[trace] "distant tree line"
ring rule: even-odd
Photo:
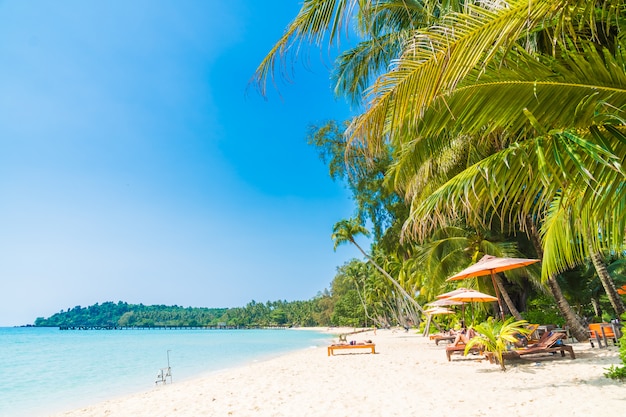
[[[210,308],[157,305],[130,304],[123,301],[98,303],[87,307],[77,306],[60,311],[47,318],[40,317],[35,320],[35,326],[42,327],[85,326],[107,327],[160,326],[230,326],[248,328],[282,326],[311,326],[356,325],[363,322],[362,309],[357,299],[352,307],[349,301],[341,300],[345,295],[351,300],[351,294],[347,294],[333,296],[329,291],[325,290],[309,301],[269,301],[265,303],[252,301],[243,307],[227,308]],[[338,308],[342,313],[334,314],[335,304],[340,304]]]

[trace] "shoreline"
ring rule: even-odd
[[[325,345],[333,337],[319,330],[294,332],[269,330],[243,330],[206,333],[202,331],[148,332],[139,331],[117,332],[62,332],[50,328],[28,329],[4,329],[0,336],[5,344],[7,361],[4,371],[11,379],[0,401],[0,415],[10,417],[41,417],[86,407],[105,401],[153,390],[158,371],[169,364],[171,359],[174,383],[190,380],[218,371],[275,358],[283,354],[310,347]]]
[[[156,415],[189,417],[196,416],[319,416],[360,414],[381,416],[431,415],[436,413],[471,416],[502,414],[527,417],[529,413],[581,415],[622,409],[626,396],[626,384],[607,379],[603,374],[608,365],[621,365],[617,347],[591,349],[589,343],[573,343],[577,360],[550,355],[507,362],[507,372],[501,372],[499,367],[477,357],[455,355],[450,363],[446,360],[444,344],[436,346],[433,341],[412,331],[393,329],[364,332],[348,336],[348,340],[372,340],[376,345],[376,354],[372,355],[360,349],[328,357],[326,346],[312,347],[206,374],[202,376],[109,400],[74,410],[50,415],[51,417],[142,416]],[[313,328],[314,331],[335,335],[352,332],[353,328]]]

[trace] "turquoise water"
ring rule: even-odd
[[[275,330],[115,330],[61,331],[55,328],[0,328],[0,416],[7,417],[44,416],[50,413],[73,409],[117,396],[152,389],[158,370],[168,366],[168,354],[174,383],[205,373],[237,366],[283,353],[326,343],[330,336],[311,331]]]

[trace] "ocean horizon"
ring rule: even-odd
[[[0,373],[4,382],[0,404],[0,415],[4,417],[38,417],[77,408],[115,397],[154,389],[159,370],[171,366],[173,383],[221,370],[240,366],[293,351],[322,345],[328,342],[330,335],[312,330],[265,329],[235,330],[179,329],[67,330],[62,331],[57,328],[17,327],[13,328],[0,328]]]

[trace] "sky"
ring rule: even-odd
[[[61,310],[108,301],[200,307],[238,307],[254,301],[309,300],[329,286],[339,266],[359,255],[355,248],[344,245],[333,251],[332,226],[339,220],[353,216],[354,208],[344,184],[332,182],[315,149],[305,142],[309,126],[331,119],[344,120],[350,116],[348,104],[332,95],[325,53],[311,52],[309,69],[297,62],[292,83],[282,83],[264,99],[249,84],[253,72],[299,10],[301,0],[275,0],[269,3],[256,0],[31,0],[0,0],[0,191],[0,326],[32,324],[37,317],[47,317]]]

